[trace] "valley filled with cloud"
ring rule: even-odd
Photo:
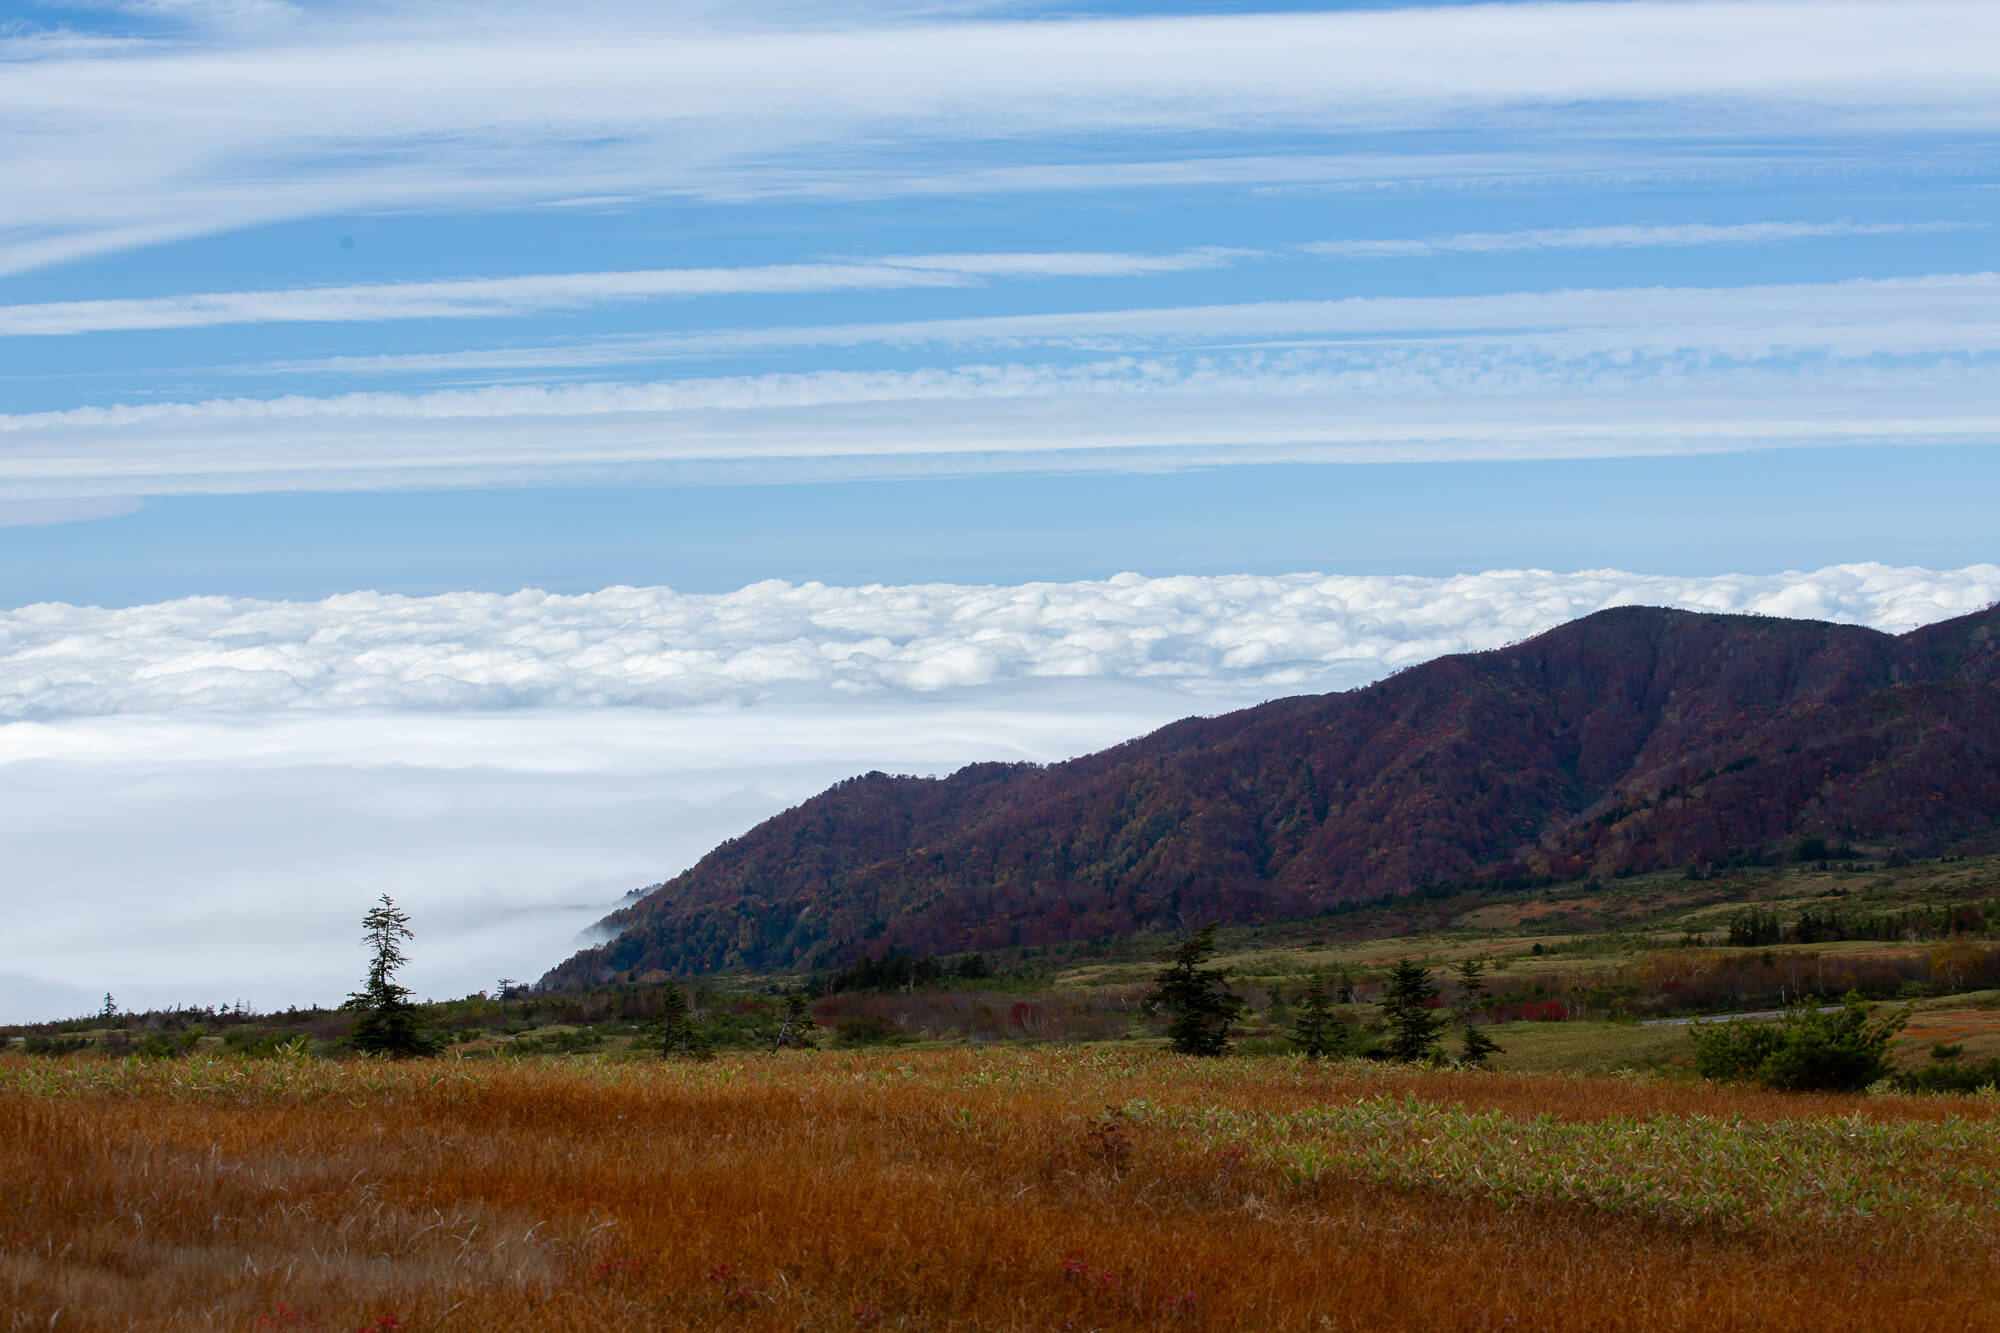
[[[39,943],[0,977],[0,996],[15,1010],[59,1015],[112,987],[129,1003],[336,1001],[352,984],[356,906],[387,890],[412,911],[420,929],[411,978],[429,994],[460,994],[547,967],[627,891],[671,877],[719,842],[840,779],[870,770],[940,775],[975,760],[1048,762],[1117,743],[1189,714],[1220,712],[1281,695],[1348,688],[1441,654],[1501,647],[1602,607],[1633,604],[1836,620],[1900,632],[2000,601],[2000,565],[1941,571],[1862,564],[1774,575],[1679,578],[1613,572],[1500,571],[1462,576],[1121,577],[1076,583],[838,587],[767,582],[722,595],[620,587],[589,594],[346,595],[302,604],[208,597],[112,610],[39,603],[0,615],[0,829],[20,894],[10,928]]]

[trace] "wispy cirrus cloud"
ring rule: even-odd
[[[1149,309],[693,335],[677,344],[684,354],[783,346],[1044,346],[1040,358],[948,363],[910,369],[825,370],[616,383],[589,382],[124,405],[0,416],[0,493],[17,497],[150,494],[627,477],[772,481],[827,475],[902,476],[1051,467],[1133,470],[1229,461],[1394,461],[1625,456],[1825,445],[1978,441],[2000,435],[1990,387],[2000,344],[2000,276],[1980,275],[1728,289],[1636,289]]]
[[[1274,257],[1268,250],[1207,246],[1161,253],[1105,252],[1034,252],[914,255],[770,265],[566,273],[199,293],[162,297],[0,305],[0,337],[64,335],[109,331],[186,329],[234,324],[495,318],[659,300],[979,285],[990,281],[1151,276],[1184,273]],[[1763,222],[1728,224],[1631,225],[1448,235],[1414,239],[1346,239],[1304,243],[1293,248],[1324,257],[1368,259],[1544,250],[1757,245],[1809,239],[1917,235],[1981,229],[1985,223],[1961,221],[1853,222]]]
[[[144,299],[107,299],[0,306],[0,337],[62,335],[121,330],[174,330],[234,324],[492,318],[647,301],[714,296],[760,295],[967,286],[998,280],[1156,275],[1223,266],[1252,252],[1215,247],[1159,254],[1096,252],[945,254],[890,257],[878,260],[555,274],[206,293]]]
[[[833,347],[1016,349],[1053,346],[1138,353],[1164,347],[1337,340],[1361,346],[1401,339],[1486,345],[1493,340],[1572,354],[1683,349],[1731,357],[1756,357],[1787,348],[1844,357],[1988,352],[2000,347],[2000,274],[1972,273],[1909,278],[1732,287],[1618,288],[1432,297],[1378,297],[1058,312],[903,321],[714,329],[684,334],[611,336],[543,345],[281,361],[232,367],[240,373],[457,374],[484,371],[566,371],[601,366]]]
[[[1645,224],[1464,233],[1407,239],[1346,239],[1305,243],[1300,250],[1328,257],[1359,259],[1425,257],[1446,254],[1488,254],[1543,250],[1631,249],[1669,247],[1760,245],[1812,239],[1920,235],[1985,228],[1983,222],[1935,221],[1859,223],[1844,220],[1829,222],[1766,221],[1729,224]]]
[[[2000,45],[2000,11],[1969,1],[1633,0],[1258,15],[912,23],[865,11],[820,16],[808,27],[619,4],[564,12],[496,5],[470,30],[457,6],[308,12],[277,24],[242,23],[120,52],[49,53],[14,66],[0,86],[0,164],[11,189],[0,271],[261,222],[345,210],[508,206],[594,196],[719,198],[796,187],[866,192],[872,179],[907,180],[930,169],[1012,168],[1082,136],[1118,135],[1128,148],[1158,136],[1199,137],[1214,156],[1253,157],[1276,136],[1326,139],[1479,126],[1489,142],[1602,156],[1611,135],[1633,163],[1716,137],[1716,108],[1727,107],[1731,136],[1814,141],[1832,133],[1985,133],[2000,125],[2000,100],[1985,53]]]
[[[13,500],[0,499],[0,527],[19,526],[23,527],[46,526],[122,516],[140,509],[140,503],[127,497],[100,497],[85,498],[60,498]]]

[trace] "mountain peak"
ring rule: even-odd
[[[940,782],[871,774],[844,782],[738,837],[604,923],[619,935],[550,972],[552,984],[585,984],[633,971],[822,966],[888,947],[935,953],[1126,934],[1194,916],[1240,922],[1299,916],[1448,879],[1620,872],[1715,860],[1813,835],[1870,840],[1928,852],[2000,823],[2000,607],[1895,637],[1860,626],[1627,605],[1598,612],[1503,649],[1438,659],[1355,691],[1282,700],[1221,717],[1186,720],[1110,750],[1056,765],[975,764]]]

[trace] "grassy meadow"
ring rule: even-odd
[[[178,1060],[0,1058],[0,1304],[12,1329],[854,1329],[1863,1329],[2000,1325],[2000,1100],[1784,1095],[1674,1079],[1478,1072],[1242,1055],[1204,1062],[1133,1047],[999,1046],[728,1055],[706,1062],[551,1056],[382,1062],[198,1054]]]
[[[1233,1055],[1206,1061],[1169,1055],[1146,995],[1157,941],[1103,941],[996,956],[977,976],[854,986],[825,977],[635,978],[585,992],[512,992],[423,1005],[433,1056],[394,1063],[354,1055],[351,1013],[188,1008],[13,1028],[0,1052],[0,1329],[170,1330],[1024,1329],[1522,1330],[2000,1327],[2000,1095],[1797,1094],[1699,1080],[1689,1019],[1859,991],[1910,1016],[1892,1057],[1901,1070],[2000,1057],[2000,857],[1889,866],[1796,865],[1428,895],[1320,919],[1225,931],[1222,965],[1247,1005]],[[1300,1059],[1285,1036],[1307,977],[1340,975],[1353,991],[1337,1008],[1363,1051],[1378,1043],[1382,975],[1397,958],[1418,958],[1503,1047],[1485,1070]],[[681,995],[715,1059],[661,1058],[663,999]],[[784,994],[807,985],[818,1050],[773,1049]],[[1475,1006],[1453,987],[1453,963],[1482,959],[1489,991]]]

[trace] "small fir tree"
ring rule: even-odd
[[[677,985],[669,985],[662,992],[662,1009],[653,1022],[662,1035],[661,1055],[705,1059],[712,1055],[712,1046],[696,1024],[685,992]]]
[[[1488,1056],[1504,1053],[1504,1048],[1482,1028],[1469,1022],[1464,1025],[1462,1044],[1459,1058],[1462,1063],[1476,1067],[1483,1066]]]
[[[429,1048],[419,1024],[416,1008],[410,1001],[411,992],[395,980],[397,973],[407,960],[400,946],[414,937],[406,916],[386,893],[363,917],[363,942],[372,951],[368,972],[362,988],[348,997],[347,1007],[359,1013],[350,1040],[358,1050],[400,1058],[427,1053]]]
[[[793,990],[784,995],[784,1005],[779,1027],[774,1043],[774,1052],[788,1045],[802,1049],[810,1049],[815,1046],[814,1025],[805,992]]]
[[[1433,1056],[1448,1017],[1438,1009],[1439,992],[1427,969],[1413,960],[1402,958],[1397,961],[1385,983],[1382,1000],[1383,1016],[1389,1030],[1388,1051],[1393,1058],[1407,1062],[1423,1061]]]
[[[1354,982],[1348,967],[1342,966],[1337,972],[1333,987],[1334,1002],[1344,1005],[1352,1003],[1354,998]]]
[[[1291,1041],[1309,1058],[1316,1060],[1347,1052],[1349,1034],[1348,1025],[1333,1014],[1331,989],[1324,974],[1315,974],[1300,995],[1290,1030]]]
[[[1459,1059],[1468,1066],[1482,1066],[1491,1055],[1504,1053],[1504,1048],[1476,1022],[1477,1015],[1485,1008],[1486,992],[1483,961],[1474,958],[1462,961],[1456,968],[1457,978],[1461,989],[1460,1008],[1463,1036]]]
[[[1165,964],[1156,975],[1156,986],[1146,997],[1146,1003],[1172,1014],[1167,1036],[1174,1050],[1183,1054],[1211,1056],[1226,1052],[1233,1026],[1245,1008],[1242,1000],[1227,989],[1224,971],[1201,966],[1215,953],[1215,922],[1184,933],[1176,944],[1154,955]]]
[[[1462,1016],[1468,1018],[1484,1007],[1487,985],[1484,976],[1485,964],[1480,958],[1468,958],[1460,962],[1454,969],[1461,993],[1460,1008]]]

